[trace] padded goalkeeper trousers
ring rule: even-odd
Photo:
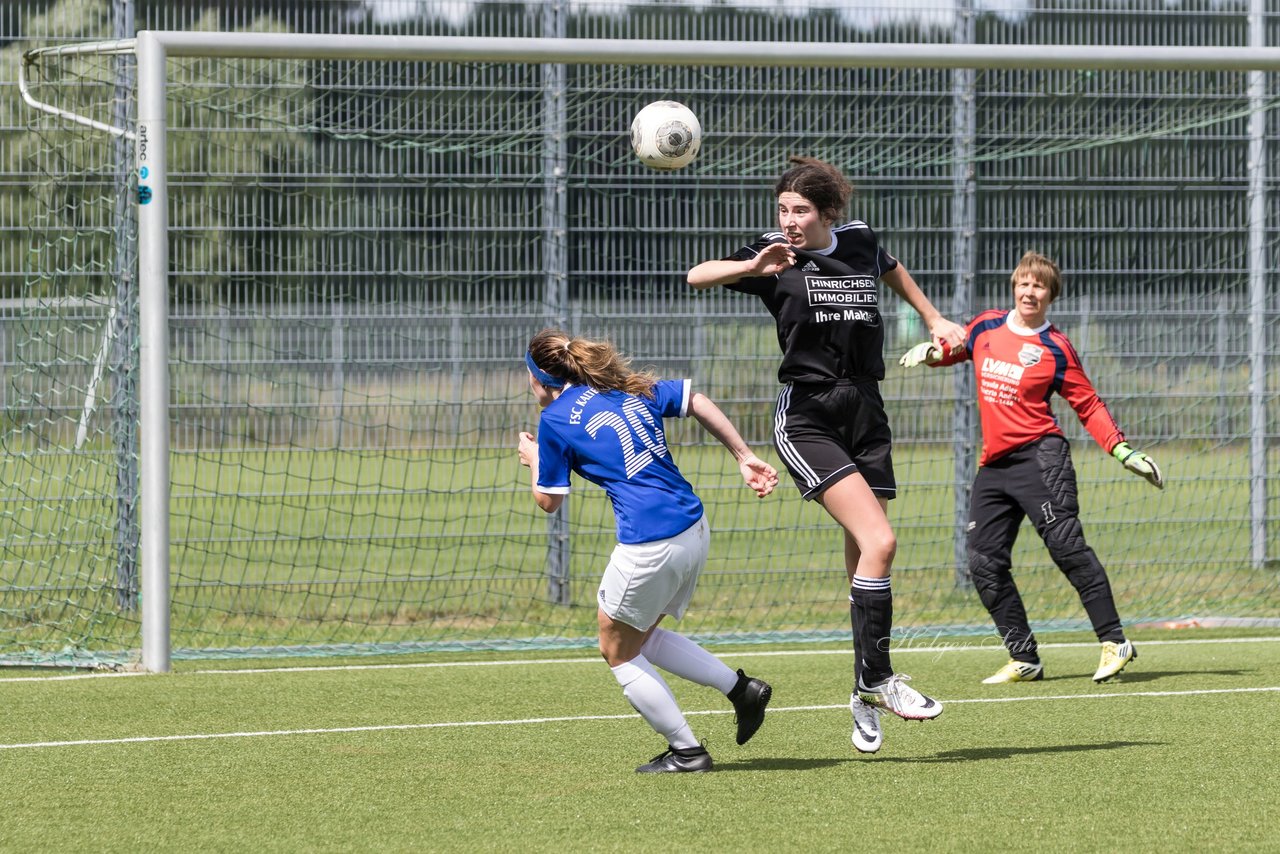
[[[1011,555],[1022,519],[1029,518],[1057,567],[1073,585],[1100,641],[1121,641],[1124,635],[1107,574],[1092,548],[1087,544],[1079,517],[1076,479],[1068,442],[1061,436],[1048,436],[1019,448],[979,469],[973,485],[967,536],[968,569],[973,584],[1013,659],[1028,662],[1038,662],[1037,646],[1021,596],[1012,574]]]

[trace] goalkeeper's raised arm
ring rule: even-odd
[[[1038,680],[1044,676],[1035,641],[1011,571],[1013,543],[1028,508],[1035,508],[1031,520],[1055,562],[1075,588],[1102,647],[1102,659],[1093,679],[1100,682],[1117,674],[1136,654],[1124,635],[1105,569],[1086,541],[1080,524],[1075,472],[1068,443],[1049,405],[1055,393],[1070,405],[1094,440],[1127,468],[1157,488],[1164,488],[1164,475],[1149,454],[1133,449],[1084,371],[1079,355],[1065,334],[1047,320],[1048,309],[1062,291],[1061,273],[1055,262],[1039,253],[1027,252],[1011,276],[1013,308],[985,310],[966,325],[963,349],[949,350],[939,341],[921,342],[902,355],[898,363],[907,368],[973,362],[983,439],[980,466],[972,487],[968,533],[969,573],[1010,653],[1010,660],[985,683]]]

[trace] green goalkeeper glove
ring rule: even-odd
[[[938,363],[943,357],[942,349],[931,342],[924,342],[911,347],[899,360],[899,364],[904,367],[911,368],[923,363],[932,365]]]
[[[1142,477],[1157,488],[1163,489],[1164,483],[1161,471],[1153,459],[1145,453],[1135,450],[1126,442],[1120,442],[1112,451],[1112,456],[1122,463],[1127,469]]]

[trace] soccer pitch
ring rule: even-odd
[[[1275,708],[1280,687],[1280,636],[1257,630],[1132,630],[1141,656],[1116,681],[1093,685],[1098,645],[1087,636],[1055,634],[1044,638],[1045,681],[1015,685],[979,685],[1006,658],[991,638],[920,638],[898,644],[894,665],[947,705],[937,721],[913,724],[886,717],[884,748],[870,757],[852,750],[847,702],[851,655],[842,645],[715,649],[727,662],[773,683],[774,697],[763,730],[745,747],[734,746],[732,714],[724,698],[708,689],[669,679],[695,730],[717,761],[711,774],[643,776],[631,771],[665,747],[624,701],[602,661],[587,653],[541,657],[492,654],[333,662],[307,667],[190,662],[166,676],[37,674],[11,670],[0,676],[0,753],[6,768],[0,835],[5,850],[307,850],[555,851],[887,848],[933,850],[1158,851],[1204,845],[1219,850],[1263,850],[1274,847]]]

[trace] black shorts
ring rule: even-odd
[[[1078,536],[1079,542],[1064,542],[1063,546],[1072,551],[1085,547],[1081,528],[1073,523],[1079,512],[1076,478],[1068,441],[1060,435],[1050,435],[1022,446],[980,468],[974,480],[971,495],[967,538],[970,551],[1006,558],[1011,554],[1022,520],[1026,517],[1053,553],[1063,536],[1073,539]]]
[[[787,384],[780,393],[775,410],[774,446],[805,499],[812,499],[843,478],[855,473],[861,474],[876,496],[890,499],[896,496],[896,485],[892,461],[892,437],[878,383],[873,380],[859,381],[841,380],[829,385]]]

